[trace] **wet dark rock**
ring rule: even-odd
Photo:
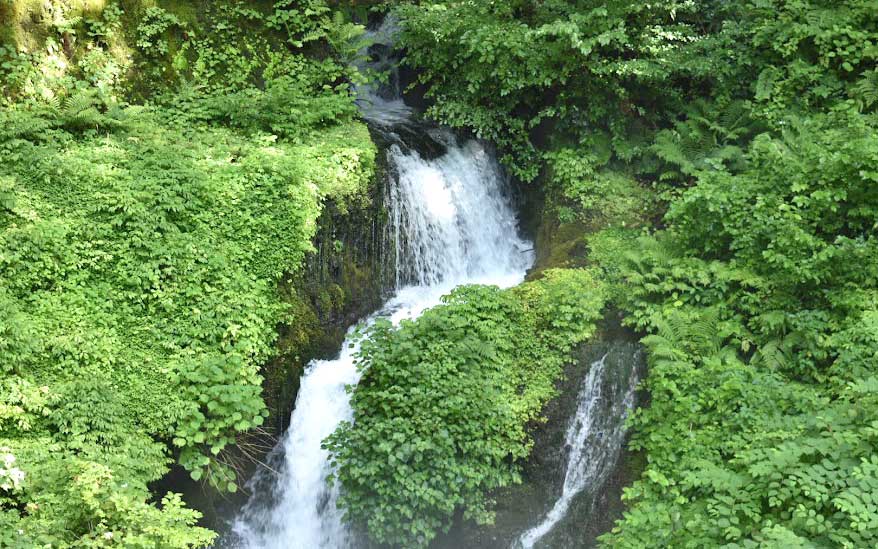
[[[448,148],[446,144],[424,131],[424,124],[411,124],[395,125],[391,130],[375,124],[370,124],[373,139],[381,150],[385,150],[390,146],[395,144],[403,148],[415,151],[423,158],[429,160],[438,158],[447,153]]]

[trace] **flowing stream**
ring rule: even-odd
[[[399,98],[398,81],[393,73],[387,85],[359,90],[362,113],[385,144],[389,176],[387,198],[390,237],[395,246],[396,294],[366,324],[381,316],[396,321],[417,317],[422,311],[439,303],[441,297],[459,284],[482,283],[506,287],[520,283],[533,260],[532,245],[518,236],[517,220],[510,202],[506,181],[492,153],[476,141],[460,141],[451,133],[418,123]],[[354,535],[345,526],[336,504],[338,486],[326,483],[331,468],[321,443],[341,421],[352,418],[346,386],[357,384],[360,375],[353,363],[358,344],[346,340],[337,359],[312,361],[303,375],[290,426],[275,452],[283,454],[278,473],[266,483],[264,472],[250,484],[254,487],[270,486],[268,495],[255,492],[234,522],[233,529],[237,545],[245,548],[288,549],[348,548],[358,545]],[[390,33],[387,24],[371,34],[380,46]]]
[[[640,373],[640,357],[612,349],[592,364],[581,385],[577,409],[571,418],[566,433],[567,464],[561,495],[540,523],[523,533],[515,545],[525,549],[530,549],[543,539],[566,515],[576,497],[584,491],[592,491],[589,495],[593,498],[615,466],[619,458],[625,437],[624,422],[635,403],[637,385]]]

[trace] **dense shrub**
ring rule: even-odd
[[[527,427],[539,419],[543,404],[555,394],[555,384],[573,346],[594,334],[595,321],[602,316],[604,297],[602,286],[586,271],[549,271],[543,279],[508,290],[478,286],[457,288],[444,302],[413,321],[404,321],[398,328],[383,320],[370,328],[357,357],[364,375],[352,396],[354,421],[343,424],[326,442],[338,467],[336,475],[344,489],[341,502],[351,520],[365,525],[374,540],[404,546],[425,546],[441,530],[447,530],[455,510],[462,509],[465,516],[486,524],[493,519],[485,492],[520,481],[517,462],[528,455],[532,444]]]
[[[878,253],[875,232],[876,193],[871,191],[878,161],[876,120],[850,112],[792,120],[782,136],[762,135],[753,140],[747,153],[747,168],[736,175],[720,169],[699,173],[695,183],[670,204],[667,231],[654,237],[623,241],[613,232],[592,237],[593,255],[619,283],[618,301],[631,312],[630,322],[660,334],[644,339],[650,349],[652,406],[636,415],[634,447],[646,450],[651,459],[643,478],[625,493],[632,507],[605,542],[623,547],[724,545],[747,548],[759,544],[867,547],[876,544],[878,513],[866,494],[878,479],[872,459],[876,446],[874,418],[878,416],[875,384],[878,359],[874,351]]]
[[[296,272],[308,250],[324,196],[330,193],[342,203],[363,193],[370,178],[375,153],[364,127],[347,122],[301,144],[281,143],[268,133],[242,134],[215,126],[180,124],[161,110],[130,107],[113,113],[109,132],[73,132],[52,112],[6,110],[1,114],[4,208],[0,216],[0,306],[4,310],[0,354],[6,380],[1,399],[0,444],[9,449],[26,475],[3,515],[10,532],[23,529],[46,543],[66,543],[82,535],[138,533],[157,543],[167,522],[168,536],[206,540],[206,534],[183,528],[197,516],[172,501],[160,511],[145,504],[146,483],[165,474],[175,447],[182,465],[221,488],[233,490],[238,479],[215,457],[242,432],[261,424],[267,412],[261,398],[259,369],[272,355],[277,326],[293,313],[276,292],[281,275]]]

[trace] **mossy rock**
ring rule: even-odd
[[[659,209],[653,191],[625,173],[612,171],[596,174],[592,181],[583,183],[582,188],[586,190],[576,200],[554,188],[541,206],[535,242],[537,258],[529,278],[538,277],[540,272],[551,268],[584,266],[588,261],[587,237],[606,229],[630,229],[649,225],[654,221],[655,213]],[[544,184],[551,189],[553,184],[549,181]]]

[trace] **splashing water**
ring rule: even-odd
[[[393,134],[397,126],[417,127],[399,101],[380,96],[376,90],[366,89],[364,116],[391,144],[386,151],[390,175],[388,200],[390,232],[395,245],[397,292],[366,324],[378,317],[390,318],[394,323],[417,316],[424,310],[439,303],[441,297],[459,284],[482,283],[507,287],[521,282],[533,259],[531,244],[518,237],[517,222],[509,200],[506,182],[492,154],[476,141],[458,143],[452,134],[425,127],[420,128],[426,139],[432,139],[446,154],[428,160]],[[332,468],[321,443],[341,422],[353,418],[346,386],[357,384],[359,377],[354,361],[359,344],[346,341],[337,359],[313,361],[304,373],[288,431],[275,451],[283,454],[282,465],[272,484],[270,498],[256,492],[232,525],[238,545],[246,548],[285,549],[346,548],[356,546],[358,542],[346,527],[336,506],[339,488],[326,482]],[[251,487],[265,485],[264,478],[251,481]]]
[[[525,549],[530,549],[553,529],[565,516],[575,497],[589,488],[594,496],[594,491],[599,489],[611,472],[619,457],[625,436],[624,423],[629,411],[634,407],[639,373],[637,365],[639,357],[622,356],[622,360],[629,359],[629,363],[619,364],[614,361],[608,364],[609,352],[600,359],[591,364],[589,372],[582,382],[577,409],[571,420],[566,433],[566,446],[569,450],[566,471],[561,495],[541,523],[522,534],[516,545]]]

